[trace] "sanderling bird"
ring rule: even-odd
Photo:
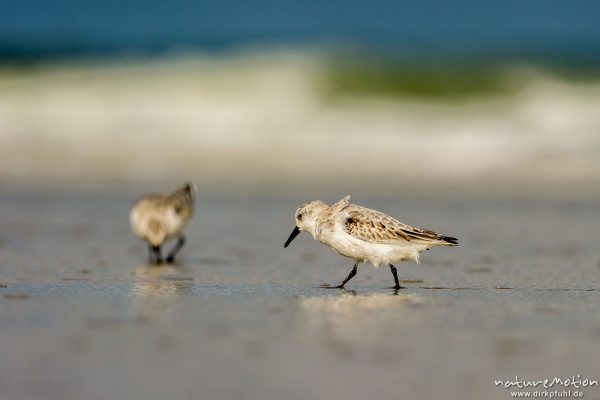
[[[389,265],[395,281],[394,289],[401,289],[398,278],[396,268],[392,263],[408,260],[414,260],[418,265],[420,252],[436,246],[458,246],[458,239],[441,235],[431,230],[416,228],[403,223],[381,212],[350,203],[350,196],[346,196],[331,207],[319,200],[302,205],[295,213],[296,226],[283,246],[287,248],[294,238],[303,231],[308,232],[317,240],[324,244],[337,253],[354,260],[354,265],[348,276],[335,288],[343,288],[346,283],[356,275],[358,263],[370,262],[376,267],[383,263]]]
[[[186,183],[172,192],[151,194],[146,195],[136,202],[130,213],[130,222],[134,233],[147,242],[149,249],[149,259],[151,264],[162,264],[161,245],[177,236],[177,243],[167,256],[166,261],[172,263],[176,255],[185,243],[185,237],[181,232],[186,223],[192,218],[194,210],[195,186],[191,183]]]

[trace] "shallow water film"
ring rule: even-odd
[[[135,196],[124,194],[31,193],[14,191],[0,196],[0,354],[0,397],[4,399],[127,398],[295,399],[316,398],[386,398],[399,394],[421,398],[508,398],[511,390],[495,386],[494,380],[535,379],[578,376],[597,379],[600,330],[600,263],[593,237],[596,227],[597,204],[591,201],[423,199],[398,199],[365,196],[353,200],[461,238],[461,247],[437,248],[423,254],[421,266],[406,262],[397,265],[404,290],[391,290],[393,279],[389,269],[362,265],[345,290],[319,288],[320,283],[338,283],[350,270],[351,264],[303,234],[286,249],[282,248],[293,222],[293,209],[305,200],[297,197],[203,195],[198,205],[197,217],[188,225],[188,242],[176,266],[146,266],[146,247],[131,234],[126,215]],[[597,387],[583,389],[587,397],[596,399]]]

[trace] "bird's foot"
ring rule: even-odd
[[[342,285],[334,286],[330,286],[332,285],[325,283],[323,283],[319,285],[320,288],[331,289],[344,289],[344,286]]]
[[[166,262],[169,264],[173,264],[175,259],[175,257],[170,255],[166,258]]]
[[[407,288],[399,285],[395,285],[395,286],[389,288],[389,289],[398,290],[402,289],[406,289]]]

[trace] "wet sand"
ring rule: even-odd
[[[359,196],[352,201],[385,211],[408,223],[430,228],[461,239],[461,247],[435,249],[422,255],[422,266],[407,262],[396,266],[407,288],[396,293],[386,288],[394,283],[389,269],[362,265],[346,291],[319,289],[319,283],[336,283],[347,275],[352,263],[332,253],[304,233],[287,250],[282,247],[292,228],[293,210],[307,198],[248,195],[236,197],[199,193],[198,212],[188,229],[188,245],[182,250],[179,266],[146,267],[146,248],[130,232],[127,213],[136,196],[128,193],[91,194],[2,191],[0,196],[0,399],[153,399],[176,398],[213,399],[386,399],[391,397],[463,399],[467,398],[510,399],[510,390],[494,387],[494,380],[521,377],[536,379],[577,376],[598,379],[600,325],[600,254],[597,246],[599,205],[597,200],[447,199]],[[586,399],[600,398],[600,388],[584,389]]]

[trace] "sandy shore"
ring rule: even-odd
[[[385,288],[393,283],[389,270],[363,266],[346,291],[318,289],[320,282],[335,283],[346,275],[351,265],[303,234],[285,251],[282,245],[292,227],[292,211],[305,197],[228,196],[200,193],[197,218],[189,225],[188,242],[178,266],[156,268],[145,266],[146,248],[131,235],[126,214],[136,195],[126,193],[89,194],[3,191],[0,199],[0,399],[100,399],[111,398],[304,399],[309,398],[384,399],[392,397],[463,399],[467,398],[510,399],[509,390],[495,387],[494,380],[520,377],[536,379],[577,376],[598,379],[600,324],[600,256],[596,246],[598,205],[596,201],[488,200],[445,199],[361,196],[353,201],[386,211],[406,221],[461,238],[460,248],[435,249],[422,256],[422,266],[406,263],[397,266],[406,289],[397,294]],[[599,398],[600,388],[585,389],[585,398]]]

